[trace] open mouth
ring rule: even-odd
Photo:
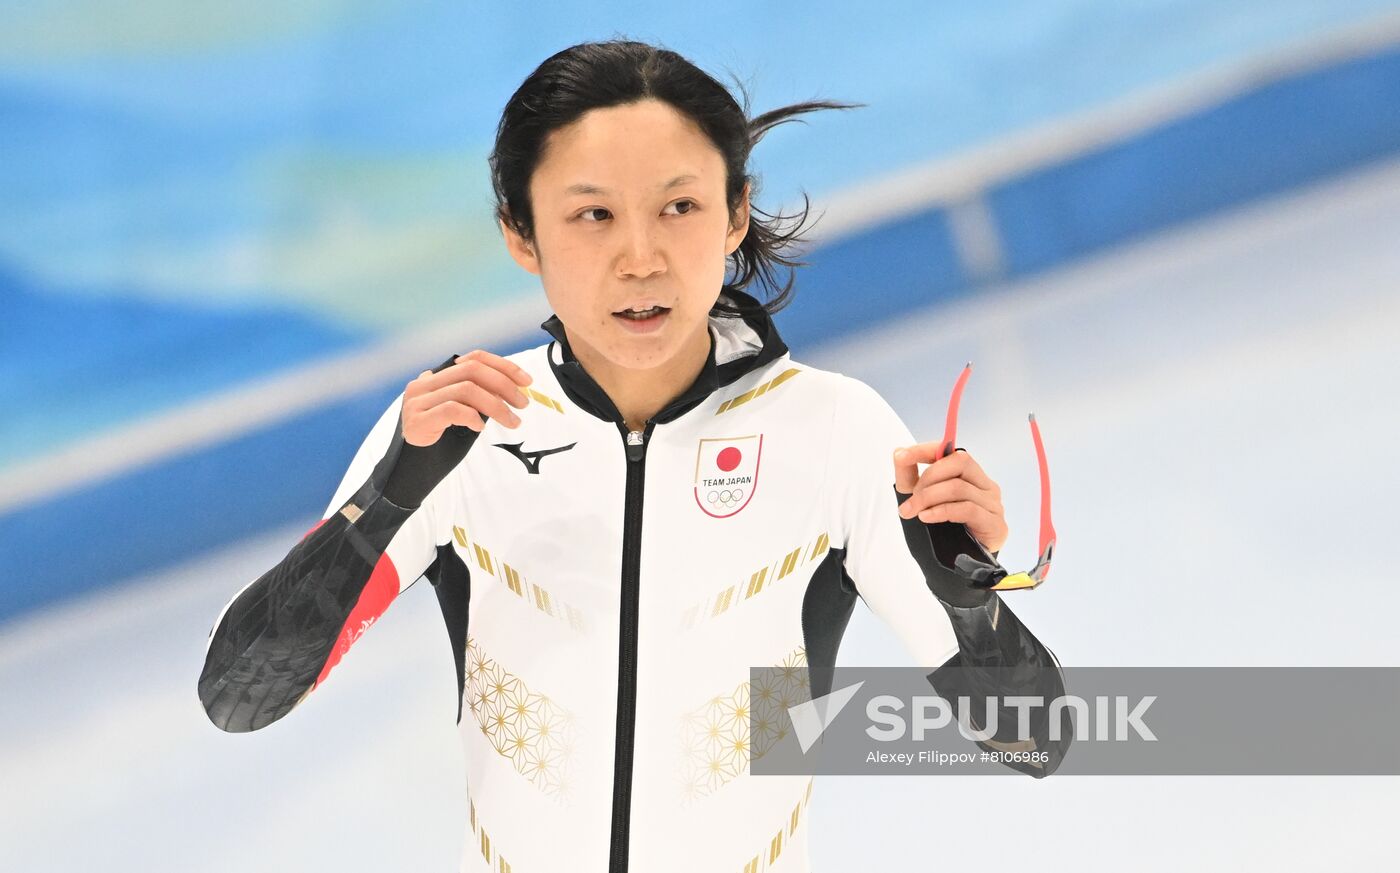
[[[667,313],[669,309],[665,307],[656,306],[647,310],[641,311],[626,310],[613,313],[617,317],[630,321],[637,322],[644,322],[649,321]]]

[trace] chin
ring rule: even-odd
[[[616,366],[631,369],[650,369],[663,365],[679,351],[663,340],[654,340],[650,338],[632,338],[632,343],[617,345],[607,357]]]

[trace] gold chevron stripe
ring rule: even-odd
[[[562,414],[564,413],[563,407],[554,399],[530,387],[525,387],[521,389],[528,397]]]
[[[735,586],[729,586],[716,601],[713,614],[718,615],[723,612],[728,608]]]
[[[781,825],[770,840],[767,852],[756,853],[743,867],[742,873],[759,873],[776,862],[784,847],[784,830]],[[802,814],[809,806],[814,780],[813,776],[808,782],[804,794],[790,812],[786,835],[788,844],[795,834],[802,818]]]
[[[802,549],[799,547],[788,554],[783,564],[782,570],[778,575],[779,579],[786,577],[793,570],[797,563],[798,559],[801,555]]]
[[[526,581],[518,569],[501,559],[493,557],[490,551],[479,543],[469,539],[466,531],[462,526],[454,525],[452,529],[455,542],[463,551],[467,551],[486,572],[501,579],[509,590],[515,594],[524,602],[532,605],[541,613],[567,622],[572,629],[584,633],[588,632],[588,623],[585,612],[555,596],[549,589],[536,583]],[[495,572],[498,565],[500,573]]]
[[[768,391],[777,387],[800,372],[799,368],[789,368],[777,376],[746,392],[723,402],[716,410],[716,415],[726,412],[762,395]]]
[[[479,825],[474,801],[469,798],[470,820],[473,833],[478,835],[480,839],[480,849],[485,859],[494,873],[511,873],[511,866],[500,853],[498,849],[494,849],[494,859],[492,843],[484,828]]]
[[[531,586],[533,591],[535,604],[539,610],[553,617],[554,615],[550,605],[548,593],[539,586],[532,583]]]
[[[502,561],[503,573],[505,577],[506,583],[510,590],[518,595],[522,595],[522,589],[520,575],[514,568]]]
[[[681,628],[690,629],[702,620],[715,618],[729,610],[731,606],[751,599],[762,591],[773,587],[777,581],[793,573],[801,563],[813,561],[826,553],[829,547],[828,532],[821,532],[809,546],[804,545],[784,553],[771,565],[763,567],[753,572],[743,584],[730,586],[702,602],[693,604],[684,609],[679,619]],[[742,587],[743,592],[742,598],[735,601],[734,592]]]
[[[749,586],[745,598],[746,599],[761,591],[767,575],[767,567],[765,566],[751,576]]]
[[[479,545],[473,542],[473,546],[478,564],[491,575],[495,575],[494,567],[489,552]]]

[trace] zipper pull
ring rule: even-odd
[[[633,462],[641,460],[644,445],[645,435],[643,431],[629,431],[626,438],[626,449],[628,460]]]

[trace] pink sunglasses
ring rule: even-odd
[[[1048,466],[1040,433],[1033,412],[1028,417],[1038,459],[1040,482],[1040,505],[1039,558],[1033,568],[1026,572],[1010,573],[969,534],[967,539],[978,546],[976,555],[960,550],[954,557],[950,567],[945,555],[937,555],[939,562],[969,579],[976,588],[995,590],[1033,589],[1042,583],[1048,574],[1056,540],[1056,534],[1051,520]],[[955,384],[949,405],[943,442],[935,460],[945,457],[955,451],[958,409],[963,389],[971,372],[972,364],[968,362]]]

